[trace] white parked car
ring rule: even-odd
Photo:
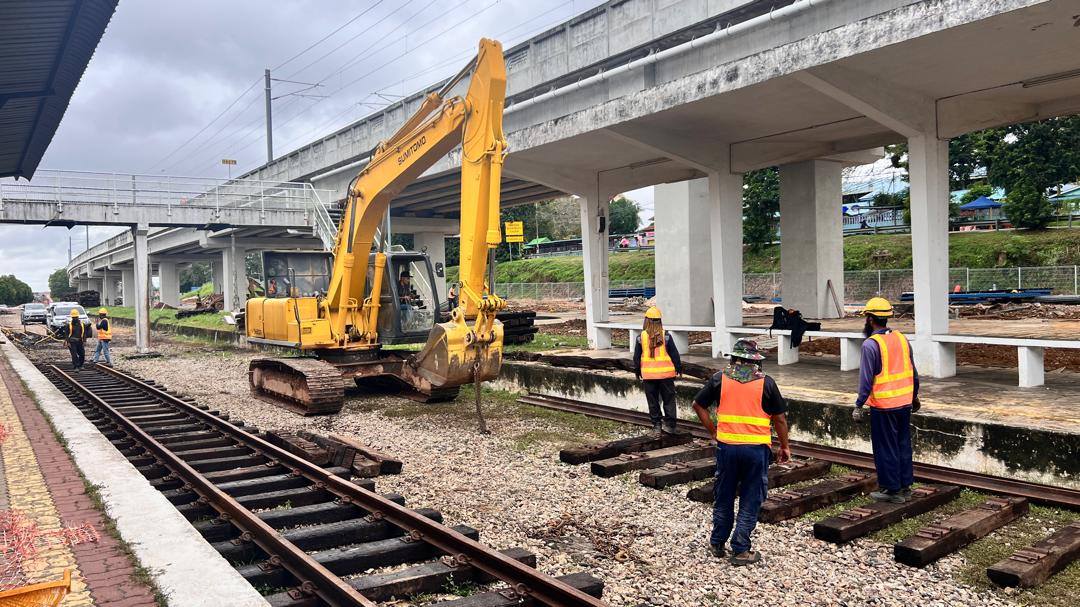
[[[87,327],[92,329],[92,321],[82,306],[75,302],[56,302],[50,306],[47,316],[47,326],[50,332],[59,335],[66,335],[72,309],[77,309],[79,313],[79,320]]]

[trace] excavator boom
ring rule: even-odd
[[[446,389],[497,376],[502,354],[502,328],[495,315],[506,304],[486,281],[489,253],[502,242],[499,228],[501,175],[506,146],[501,124],[506,90],[506,71],[500,43],[483,38],[476,58],[437,92],[428,94],[415,114],[373,151],[369,161],[350,184],[333,250],[333,264],[325,297],[257,298],[248,302],[248,339],[312,351],[329,366],[351,354],[363,359],[364,368],[395,377],[421,394],[446,393]],[[377,234],[393,198],[460,143],[461,149],[460,276],[459,305],[451,311],[450,321],[434,325],[422,350],[406,360],[380,355],[379,324],[387,243],[372,255]],[[290,401],[292,410],[326,412],[327,395],[322,394],[318,408],[308,395],[319,392],[307,383],[311,365],[285,364],[279,359],[260,359],[250,363],[252,390],[262,398]],[[470,70],[472,74],[465,97],[447,97],[449,92]],[[355,362],[337,368],[358,369]]]

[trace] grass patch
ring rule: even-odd
[[[522,344],[514,344],[505,346],[505,350],[509,352],[542,352],[559,349],[576,348],[585,348],[589,344],[586,336],[575,336],[553,335],[540,332],[535,334],[533,341]]]
[[[987,499],[988,495],[968,489],[963,489],[956,499],[927,513],[906,519],[870,535],[872,539],[888,544],[894,544],[914,534],[924,526],[952,515],[975,507]]]
[[[235,332],[235,326],[226,323],[224,319],[225,313],[209,313],[178,319],[176,318],[177,310],[163,309],[150,310],[150,325],[155,328],[163,328],[171,326],[177,326],[205,328]],[[109,307],[109,313],[112,317],[117,318],[134,320],[135,315],[133,307],[119,306]]]
[[[181,294],[181,299],[197,296],[204,297],[214,294],[213,282],[206,282],[196,289]]]
[[[1012,590],[999,589],[990,582],[985,573],[986,568],[1007,557],[1016,550],[1033,544],[1049,535],[1052,529],[1057,530],[1077,519],[1075,513],[1049,507],[1031,506],[1030,514],[959,550],[966,563],[953,574],[957,580],[980,589],[992,589],[1020,605],[1037,605],[1049,607],[1070,607],[1075,605],[1080,592],[1080,562],[1075,562],[1064,570],[1054,575],[1042,585],[1034,589]]]

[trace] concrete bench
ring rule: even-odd
[[[684,354],[689,350],[689,332],[713,332],[716,328],[711,326],[677,325],[669,325],[665,324],[663,329],[671,335],[672,339],[680,353]],[[607,330],[618,329],[626,329],[629,333],[629,350],[633,353],[635,344],[639,341],[642,328],[640,324],[609,322],[596,323],[596,327]]]
[[[806,331],[803,338],[838,338],[840,342],[840,367],[842,371],[855,370],[860,367],[860,350],[862,342],[865,338],[861,333],[851,332],[825,331]],[[791,330],[771,330],[764,327],[735,327],[728,330],[734,335],[771,335],[777,338],[778,342],[777,353],[777,365],[795,364],[799,359],[799,349],[791,347]]]
[[[1013,346],[1017,348],[1018,364],[1018,387],[1033,387],[1042,386],[1045,382],[1044,349],[1048,348],[1080,349],[1080,340],[1065,340],[979,336],[945,334],[931,336],[934,342],[955,344],[960,343],[983,344]]]

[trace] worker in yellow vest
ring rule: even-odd
[[[92,365],[98,362],[99,355],[103,355],[106,366],[112,366],[110,347],[111,341],[111,325],[106,307],[98,310],[98,321],[96,326],[97,338],[98,342],[91,360]]]
[[[754,341],[743,337],[734,344],[728,364],[724,370],[714,375],[695,397],[693,409],[710,434],[716,438],[713,528],[710,540],[711,552],[719,559],[727,556],[725,546],[730,536],[732,555],[729,562],[736,566],[750,565],[761,560],[761,553],[751,550],[750,535],[755,527],[762,503],[766,498],[768,487],[767,473],[771,458],[772,428],[775,428],[779,442],[777,461],[783,464],[791,458],[786,417],[786,403],[775,381],[761,370],[761,361],[765,358]],[[737,495],[739,499],[738,517],[734,513],[734,502]]]
[[[864,421],[866,414],[864,404],[870,407],[871,438],[879,489],[870,495],[875,500],[902,504],[910,498],[913,479],[912,447],[910,429],[910,415],[921,407],[918,397],[919,380],[909,342],[903,334],[887,327],[888,318],[894,316],[890,301],[877,296],[868,301],[863,311],[865,317],[864,334],[867,338],[861,348],[859,391],[852,417],[857,421]]]
[[[654,432],[675,434],[677,415],[674,379],[681,374],[682,367],[679,353],[670,335],[664,332],[660,309],[653,305],[646,312],[641,334],[635,345],[633,360],[637,378],[642,380]],[[661,414],[661,402],[664,406]]]
[[[73,369],[77,371],[81,369],[85,362],[85,341],[90,330],[88,326],[84,325],[80,317],[79,308],[72,308],[67,329],[67,343],[72,363]]]

